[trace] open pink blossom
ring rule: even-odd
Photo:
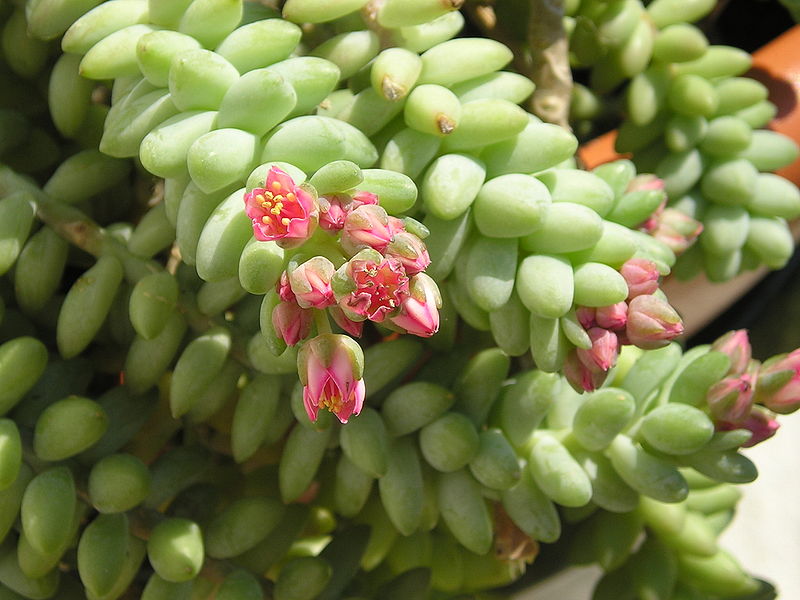
[[[289,275],[289,283],[299,305],[303,308],[310,308],[323,309],[335,303],[331,285],[331,281],[335,271],[334,265],[326,257],[316,256],[295,267]]]
[[[289,346],[294,346],[309,335],[313,318],[312,310],[302,308],[294,302],[280,302],[272,311],[271,321],[276,334],[280,338]]]
[[[395,325],[403,329],[408,333],[422,337],[429,337],[435,334],[439,328],[439,310],[442,302],[440,292],[434,280],[423,273],[418,273],[411,278],[409,286],[410,293],[400,305],[400,312],[389,320]]]
[[[319,409],[324,408],[334,413],[342,423],[346,423],[352,415],[359,414],[363,406],[365,394],[365,387],[363,379],[363,353],[358,343],[348,336],[335,334],[322,334],[305,343],[298,353],[298,371],[301,381],[304,386],[303,395],[304,406],[311,421],[316,421]]]
[[[409,278],[401,262],[396,258],[382,256],[376,251],[367,249],[360,252],[340,268],[334,280],[334,290],[338,304],[348,318],[355,320],[367,319],[379,322],[398,313],[401,304],[409,296]]]
[[[295,184],[291,177],[281,169],[273,166],[269,171],[263,188],[256,188],[244,195],[246,214],[252,221],[255,238],[262,241],[275,241],[285,247],[296,245],[310,237],[317,223],[318,211],[315,200],[311,193]]]

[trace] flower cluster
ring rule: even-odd
[[[245,195],[246,213],[252,220],[256,239],[276,242],[289,249],[308,243],[308,247],[324,246],[331,250],[323,255],[295,254],[278,282],[271,322],[276,334],[287,346],[302,344],[311,334],[317,322],[317,336],[304,344],[298,356],[300,374],[305,386],[304,401],[310,419],[316,420],[319,406],[327,407],[343,422],[360,411],[364,393],[363,381],[352,379],[359,370],[344,365],[362,350],[350,337],[327,333],[329,315],[346,334],[360,338],[366,320],[399,332],[429,337],[438,331],[441,296],[435,282],[423,272],[431,262],[421,236],[408,230],[405,221],[389,215],[380,205],[377,195],[365,191],[316,197],[313,191],[296,185],[288,174],[273,166],[267,176],[264,188],[255,189]]]
[[[577,348],[569,353],[564,363],[564,374],[572,386],[579,391],[591,391],[601,386],[615,363],[622,345],[631,344],[643,349],[652,349],[663,347],[684,331],[681,318],[668,302],[659,294],[659,274],[655,263],[641,258],[631,258],[619,269],[628,286],[628,299],[613,305],[595,308],[582,306],[577,308],[576,315],[578,321],[587,333],[590,343],[587,348]]]

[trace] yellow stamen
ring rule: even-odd
[[[296,197],[294,193],[290,192],[285,196],[286,200],[287,200],[291,202],[295,201]]]
[[[265,224],[270,224],[272,220],[272,217],[271,217],[267,215],[267,216],[262,217],[262,222]]]
[[[272,184],[271,188],[277,192],[279,192],[282,188],[280,182],[276,181],[275,180]]]
[[[280,220],[283,225],[288,227],[288,226],[290,223],[290,219],[288,218],[284,218]]]

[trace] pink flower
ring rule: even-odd
[[[402,229],[402,221],[388,215],[382,207],[375,205],[362,205],[348,213],[346,218],[341,237],[341,245],[346,252],[352,255],[365,248],[372,248],[382,254],[397,232],[399,226]]]
[[[750,363],[752,352],[748,336],[747,330],[743,329],[739,330],[731,331],[718,338],[712,345],[710,350],[721,352],[729,356],[731,360],[731,364],[728,374],[737,374],[744,373],[747,369]]]
[[[256,188],[244,195],[246,215],[252,220],[255,238],[264,241],[275,241],[285,247],[293,246],[309,238],[317,223],[318,211],[315,200],[311,193],[296,185],[289,175],[277,167],[269,169],[264,188]]]
[[[273,309],[271,319],[273,327],[277,336],[283,340],[289,346],[293,346],[308,336],[311,330],[311,326],[313,319],[313,314],[311,310],[302,308],[295,303],[281,302]]]
[[[654,295],[639,295],[630,301],[628,309],[628,318],[625,331],[625,337],[628,342],[642,349],[653,349],[665,346],[673,339],[683,333],[683,323],[676,311],[666,302]]]
[[[654,293],[658,288],[658,280],[660,275],[656,266],[653,262],[643,258],[631,258],[622,265],[620,272],[627,283],[629,291],[628,300],[640,295],[649,295]]]
[[[598,369],[590,369],[578,358],[577,351],[574,349],[566,355],[563,367],[563,373],[569,384],[578,392],[593,391],[601,386],[604,382],[608,374],[607,371],[603,371]]]
[[[712,418],[715,422],[721,422],[735,424],[742,424],[750,414],[751,409],[753,405],[754,379],[752,375],[746,373],[741,375],[726,377],[711,386],[706,395],[706,399]]]
[[[595,327],[588,330],[588,334],[592,342],[592,347],[587,350],[580,348],[576,350],[577,357],[582,364],[592,371],[598,370],[606,373],[616,362],[620,345],[616,334],[608,330],[599,327]]]
[[[624,302],[620,302],[616,304],[595,308],[595,317],[597,325],[606,329],[615,330],[620,330],[624,328],[627,322],[628,305]]]
[[[440,292],[434,280],[423,273],[418,273],[412,277],[409,284],[410,294],[400,305],[400,313],[390,319],[393,324],[414,335],[422,337],[429,337],[435,334],[439,328],[439,309],[442,303]]]
[[[335,323],[343,330],[352,336],[357,337],[361,337],[363,330],[363,321],[354,321],[348,318],[339,306],[330,306],[328,310]]]
[[[363,353],[358,343],[348,336],[335,334],[322,334],[312,339],[302,346],[298,354],[298,373],[304,386],[303,393],[304,406],[311,421],[316,421],[320,406],[334,413],[342,423],[346,423],[351,416],[359,414],[363,405],[365,394],[365,387],[363,379]]]
[[[338,270],[333,282],[335,296],[340,308],[348,318],[358,321],[366,319],[379,322],[398,313],[401,303],[409,296],[409,279],[401,262],[397,259],[390,257],[384,257],[374,250],[367,249],[360,252]]]
[[[303,308],[312,308],[323,309],[333,304],[334,300],[333,292],[331,288],[331,281],[335,271],[334,265],[326,257],[316,256],[294,268],[289,275],[290,286],[298,304]]]
[[[773,357],[764,363],[758,376],[756,401],[773,411],[780,414],[789,414],[800,408],[800,349],[796,349],[790,353]]]
[[[385,254],[396,258],[402,262],[408,275],[413,275],[425,270],[431,262],[428,252],[425,245],[420,238],[413,234],[405,231],[401,231],[393,236],[392,240],[385,249]]]
[[[576,318],[583,328],[587,330],[597,325],[596,314],[596,309],[593,307],[580,306],[576,308]]]

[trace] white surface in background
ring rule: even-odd
[[[753,484],[739,486],[743,493],[735,519],[721,537],[721,545],[735,556],[749,573],[772,582],[778,588],[780,600],[800,600],[800,468],[800,414],[778,418],[782,425],[775,437],[745,452],[758,467],[760,476]],[[514,600],[590,600],[594,583],[599,577],[601,569],[595,567],[570,569],[531,589],[514,596]]]

